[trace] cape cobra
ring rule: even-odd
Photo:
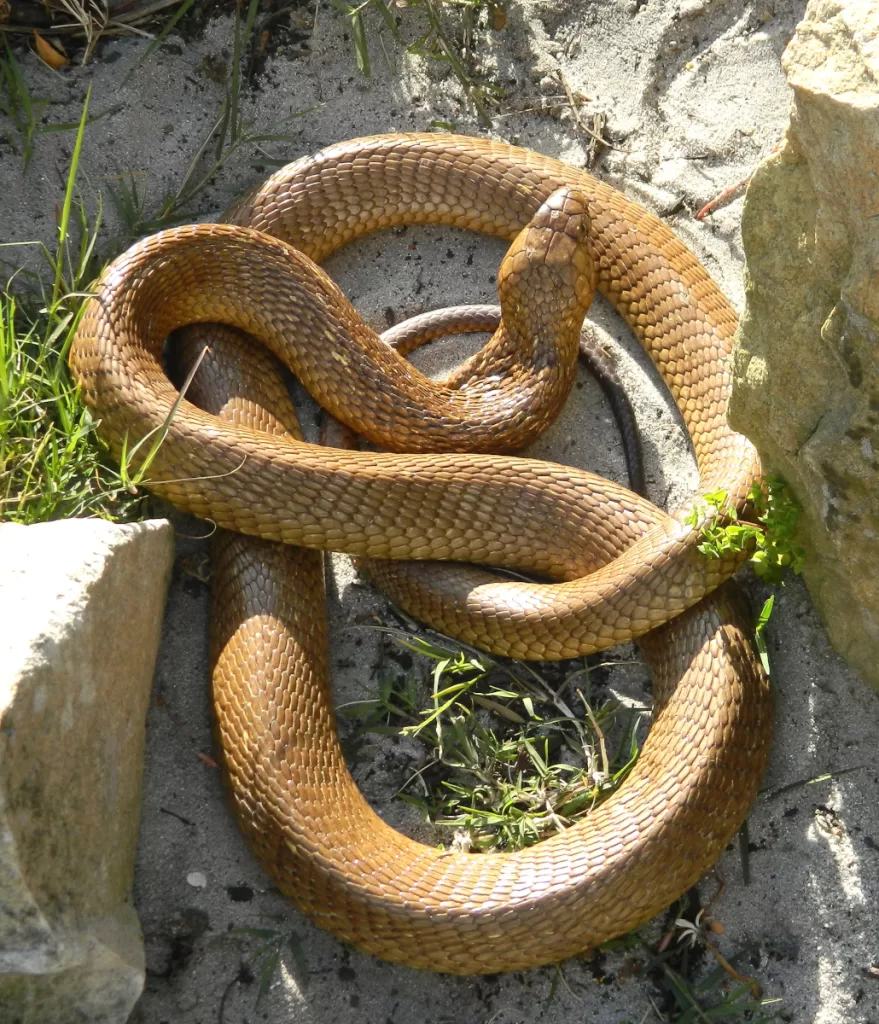
[[[235,538],[225,546],[223,578],[241,584],[218,593],[214,689],[220,738],[240,825],[282,890],[318,923],[371,953],[414,966],[460,973],[508,971],[561,959],[622,933],[660,911],[714,863],[748,811],[767,761],[772,715],[768,684],[750,646],[745,617],[728,591],[705,597],[734,571],[740,559],[710,559],[698,553],[699,530],[687,524],[688,508],[669,516],[621,487],[567,467],[493,455],[444,453],[474,436],[466,414],[469,405],[501,447],[521,445],[536,432],[514,394],[539,395],[524,357],[537,356],[536,377],[551,378],[549,409],[556,410],[571,384],[557,350],[542,345],[550,328],[568,350],[594,283],[627,320],[671,389],[692,438],[703,491],[723,489],[740,511],[760,467],[750,444],[726,426],[729,351],[736,317],[701,265],[658,219],[586,173],[535,153],[480,139],[434,135],[391,135],[340,144],[282,169],[229,212],[230,225],[203,225],[164,232],[133,247],[106,270],[84,312],[70,363],[112,449],[120,454],[149,436],[162,439],[148,471],[152,490],[232,531],[263,538],[245,558]],[[581,823],[532,848],[500,856],[471,855],[428,848],[397,834],[378,819],[356,790],[339,751],[328,681],[325,630],[314,554],[267,540],[396,561],[372,563],[371,571],[406,609],[435,627],[497,654],[549,659],[576,656],[637,636],[654,672],[654,725],[625,785]],[[514,240],[500,287],[506,327],[448,385],[431,385],[365,327],[332,282],[311,263],[370,230],[408,223],[448,223]],[[230,412],[231,423],[178,399],[160,364],[165,336],[181,324],[218,320],[250,332],[281,358],[330,411],[389,452],[340,452],[303,444],[290,417]],[[457,560],[508,566],[557,582],[497,583],[473,568],[401,560]],[[489,410],[499,390],[513,406],[498,421]],[[516,291],[520,276],[538,283],[529,304]],[[305,564],[305,582],[291,582],[284,573]],[[409,445],[422,454],[394,454]]]

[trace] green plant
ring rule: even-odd
[[[14,56],[8,48],[0,65],[0,87],[7,102],[0,110],[10,116],[22,137],[25,162],[31,158],[34,137],[39,131],[77,129],[59,221],[57,246],[52,250],[40,243],[14,243],[38,245],[51,279],[43,285],[37,274],[38,290],[17,298],[10,286],[0,298],[0,517],[24,523],[91,514],[112,519],[131,517],[141,500],[140,490],[189,381],[163,424],[133,445],[124,440],[118,469],[97,436],[96,425],[76,392],[65,361],[89,293],[88,286],[102,270],[96,247],[101,226],[101,204],[91,218],[77,194],[76,184],[86,126],[116,108],[89,116],[90,89],[78,121],[71,125],[39,125],[47,101],[32,101]],[[147,231],[156,230],[181,218],[181,210],[199,194],[211,178],[241,146],[288,138],[282,135],[258,135],[248,132],[240,114],[242,39],[250,34],[259,0],[249,0],[245,25],[236,22],[233,67],[220,115],[175,192],[151,215],[134,177],[123,177],[111,196],[127,233],[118,246]],[[206,170],[202,166],[204,156],[210,156]]]
[[[136,503],[127,481],[112,467],[104,446],[98,440],[94,423],[81,400],[67,370],[66,358],[88,296],[87,286],[97,272],[95,246],[100,224],[100,208],[92,221],[74,192],[90,102],[87,95],[79,123],[59,219],[57,247],[53,250],[39,246],[52,276],[38,308],[24,307],[9,287],[0,298],[0,517],[23,524],[90,514],[113,519],[129,517]]]
[[[741,518],[729,503],[727,490],[719,490],[705,494],[685,522],[696,528],[701,528],[702,542],[698,546],[699,551],[709,556],[718,558],[738,554],[753,546],[751,561],[758,576],[769,582],[778,582],[785,568],[801,573],[804,555],[803,549],[796,544],[796,533],[801,510],[783,480],[777,477],[768,477],[754,484],[748,496],[757,522]]]
[[[33,99],[22,74],[21,68],[7,42],[4,56],[0,61],[0,111],[11,123],[21,140],[21,152],[25,169],[32,158],[36,136],[49,133],[78,130],[80,121],[43,124],[42,120],[50,100],[43,98]],[[116,104],[85,120],[85,125],[90,124],[121,109],[122,104]]]
[[[738,965],[748,951],[740,950],[727,957],[722,955],[716,944],[716,937],[724,929],[710,918],[707,911],[722,890],[707,905],[694,913],[691,895],[683,896],[669,912],[674,922],[654,949],[637,930],[602,945],[601,952],[622,952],[626,954],[626,971],[651,976],[661,1001],[662,1009],[651,999],[656,1019],[681,1024],[706,1024],[710,1022],[747,1019],[755,1024],[776,1024],[780,1019],[771,1008],[782,1002],[779,998],[764,999],[757,979],[741,973]],[[717,963],[707,974],[702,966],[704,949]],[[686,918],[688,904],[693,920]]]
[[[164,41],[178,23],[194,4],[195,0],[182,0],[176,10],[154,37],[147,48],[125,77],[124,82],[128,82],[134,72],[141,66]]]
[[[752,1024],[773,1024],[779,1019],[775,1013],[768,1015],[763,1011],[781,1000],[764,1000],[754,995],[752,983],[747,982],[730,987],[730,979],[724,968],[719,966],[699,981],[688,980],[664,962],[662,968],[666,984],[674,1000],[675,1012],[669,1019],[679,1024],[706,1024],[718,1021],[747,1019]]]
[[[774,607],[774,595],[770,595],[765,601],[757,617],[754,630],[755,643],[762,665],[767,677],[771,677],[771,670],[765,636],[765,632]]]
[[[48,99],[33,99],[21,73],[20,65],[6,42],[6,52],[0,63],[0,111],[12,124],[22,141],[22,156],[25,168],[29,164],[33,151],[34,136],[41,130],[40,120],[48,104]]]
[[[263,164],[286,163],[261,149],[265,142],[293,142],[292,135],[277,132],[265,133],[251,131],[241,114],[241,97],[242,87],[241,64],[245,41],[251,36],[259,0],[249,0],[244,21],[236,17],[230,75],[218,116],[189,165],[179,185],[165,196],[154,208],[149,207],[147,189],[138,184],[138,175],[131,172],[117,175],[108,183],[111,201],[124,230],[121,241],[126,242],[177,224],[186,218],[186,210],[203,191],[211,180],[242,147],[255,147]],[[174,17],[179,17],[188,9],[185,3]]]
[[[398,795],[440,826],[456,829],[456,841],[472,849],[517,848],[532,844],[545,835],[566,828],[616,789],[637,759],[636,715],[610,700],[592,707],[589,669],[585,665],[552,686],[528,665],[495,661],[486,656],[388,630],[396,644],[419,658],[415,671],[384,672],[371,697],[342,708],[343,716],[359,721],[355,736],[364,732],[395,733],[420,739],[430,751],[431,763],[404,783]],[[431,679],[430,706],[418,712],[418,667]],[[583,705],[584,715],[574,714],[571,699]],[[428,768],[432,784],[423,782]]]
[[[384,32],[388,31],[396,44],[403,46],[407,53],[447,65],[459,83],[466,98],[473,106],[484,124],[490,124],[489,108],[503,92],[474,71],[472,39],[483,12],[495,26],[500,25],[501,4],[488,0],[397,0],[396,6],[406,13],[407,21],[414,22],[413,12],[418,11],[423,15],[425,30],[408,44],[391,4],[386,0],[365,0],[353,5],[342,0],[331,0],[333,6],[346,17],[351,31],[357,67],[366,78],[370,77],[372,66],[367,41],[366,17],[373,11],[380,17],[379,39],[384,49]]]

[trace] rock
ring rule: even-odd
[[[98,520],[75,520],[30,526],[0,525],[0,606],[3,610],[3,632],[0,638],[0,1019],[6,1024],[124,1023],[143,988],[144,944],[130,897],[139,821],[145,718],[173,552],[173,530],[165,520],[119,526]]]
[[[803,506],[803,539],[807,554],[804,577],[834,646],[873,686],[879,688],[879,300],[879,9],[874,0],[812,0],[782,60],[795,100],[783,149],[759,167],[748,190],[743,216],[747,301],[735,351],[730,423],[754,441],[768,469],[785,477]]]

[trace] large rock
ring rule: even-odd
[[[834,646],[866,679],[879,689],[879,300],[879,7],[874,0],[812,0],[782,60],[795,97],[790,125],[782,150],[759,167],[748,190],[743,217],[747,303],[737,342],[734,389],[730,410],[732,426],[753,439],[769,469],[783,474],[804,506],[805,578]]]
[[[130,895],[139,819],[145,718],[173,552],[171,524],[161,521],[119,526],[96,520],[74,520],[33,526],[0,525],[0,607],[3,613],[0,640],[0,1019],[6,1024],[106,1024],[125,1021],[140,993],[144,977],[143,943]]]

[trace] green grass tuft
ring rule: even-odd
[[[433,823],[456,830],[455,843],[473,850],[522,848],[571,825],[616,790],[636,762],[638,753],[636,712],[612,700],[591,701],[589,668],[585,664],[553,685],[526,663],[502,662],[449,646],[389,631],[397,644],[422,659],[432,688],[428,708],[420,708],[423,687],[418,670],[385,672],[369,699],[342,708],[342,715],[356,722],[355,738],[367,732],[406,735],[422,740],[429,753],[430,763],[405,783],[399,797],[419,809]]]
[[[466,100],[476,111],[483,124],[491,125],[490,108],[496,105],[503,92],[475,70],[473,35],[484,21],[491,25],[499,5],[489,0],[407,0],[403,3],[397,1],[397,12],[387,0],[363,0],[355,5],[341,0],[329,1],[348,21],[358,69],[368,79],[372,74],[372,64],[367,41],[367,18],[373,13],[378,16],[378,37],[384,49],[384,32],[389,33],[396,45],[403,47],[408,54],[446,65],[460,85]],[[401,24],[405,18],[407,25],[417,24],[413,15],[417,11],[421,13],[423,31],[412,42],[407,42]]]
[[[0,519],[26,524],[79,516],[128,519],[136,512],[137,497],[130,493],[97,436],[94,422],[78,395],[65,361],[88,296],[87,286],[96,274],[95,244],[100,224],[100,210],[91,222],[82,203],[76,198],[75,185],[88,111],[88,96],[80,118],[60,216],[57,246],[54,253],[39,245],[51,274],[51,284],[40,302],[20,303],[9,284],[0,298]]]

